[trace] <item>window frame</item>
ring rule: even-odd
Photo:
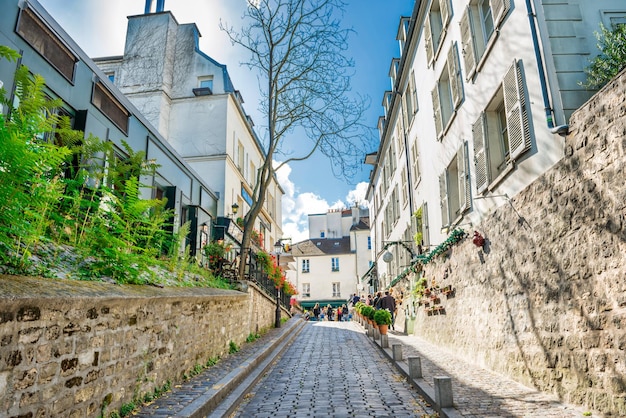
[[[310,259],[302,259],[301,271],[303,274],[310,273]]]
[[[469,171],[469,164],[467,147],[467,143],[463,142],[452,159],[443,172],[439,177],[440,192],[441,214],[442,227],[447,227],[457,223],[469,209],[471,205],[471,201]]]
[[[340,270],[339,261],[339,257],[331,257],[331,272],[339,272]]]
[[[434,68],[434,64],[442,48],[443,43],[448,30],[448,26],[453,12],[451,2],[451,0],[433,0],[429,11],[424,20],[424,30],[425,45],[427,56],[427,66]]]
[[[457,111],[464,100],[464,91],[460,65],[457,51],[458,47],[454,41],[448,51],[446,63],[431,93],[434,115],[437,139],[441,141],[449,129],[456,115]]]
[[[302,283],[302,297],[305,298],[310,298],[311,296],[311,284],[309,283]]]
[[[520,62],[514,61],[507,71],[487,107],[481,113],[472,126],[472,133],[477,193],[481,194],[492,190],[515,168],[516,161],[532,148],[532,140],[529,123],[530,115],[526,103],[526,88]],[[503,105],[506,116],[506,129],[508,136],[509,160],[503,154],[504,145],[499,145],[501,130],[497,116],[497,112]],[[494,147],[498,149],[500,155],[496,159]]]

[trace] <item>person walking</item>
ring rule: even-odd
[[[342,321],[343,311],[343,307],[345,304],[342,306],[339,306],[337,309],[337,321],[340,322]]]
[[[320,303],[316,303],[313,309],[313,314],[315,318],[315,321],[319,321],[319,318],[321,310],[319,304]]]
[[[375,309],[380,309],[380,302],[382,297],[382,293],[380,292],[381,291],[377,292],[375,297],[373,301],[373,305]]]
[[[388,309],[391,314],[392,319],[391,320],[391,326],[392,330],[394,329],[395,315],[396,305],[395,298],[391,295],[389,291],[387,290],[384,297],[380,298],[379,303],[381,309]]]

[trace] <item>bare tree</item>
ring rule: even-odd
[[[233,43],[246,49],[250,54],[249,60],[242,63],[258,74],[261,97],[260,110],[267,123],[263,136],[266,154],[265,162],[259,169],[251,209],[245,216],[241,260],[245,261],[253,227],[265,201],[266,191],[277,170],[285,164],[306,159],[319,151],[329,158],[335,177],[352,178],[362,165],[362,158],[371,147],[371,131],[361,121],[368,104],[367,100],[351,91],[350,79],[354,65],[352,59],[344,55],[348,48],[348,37],[353,31],[340,25],[346,4],[341,0],[248,0],[248,6],[243,16],[244,26],[239,30],[220,24]],[[245,262],[239,266],[239,277],[243,279]],[[282,161],[274,165],[277,156]]]

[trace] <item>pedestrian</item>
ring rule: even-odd
[[[387,289],[384,297],[380,298],[380,309],[386,309],[391,313],[392,319],[391,328],[394,329],[395,315],[396,306],[395,299],[390,293]]]
[[[319,318],[321,311],[319,304],[320,303],[316,303],[313,309],[313,313],[315,320],[315,321],[319,321]]]
[[[345,304],[342,306],[339,306],[337,309],[337,321],[341,322],[342,321],[343,311],[343,307]]]
[[[328,320],[331,321],[333,321],[333,314],[334,314],[332,306],[329,303],[326,308],[327,315],[326,315]]]
[[[349,318],[349,308],[344,304],[342,308],[342,315],[344,319],[344,321],[347,321]]]
[[[373,299],[371,294],[368,294],[367,298],[366,303],[368,306],[373,306]]]
[[[382,294],[379,290],[379,292],[377,292],[375,297],[373,301],[373,305],[375,309],[380,309],[380,301],[382,297]]]
[[[352,298],[352,302],[351,300],[353,306],[354,306],[359,302],[361,298],[355,293]]]

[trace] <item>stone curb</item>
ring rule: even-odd
[[[442,408],[435,402],[435,391],[422,378],[414,379],[410,378],[408,363],[404,359],[399,361],[394,361],[393,350],[391,347],[385,348],[381,346],[380,334],[378,334],[379,338],[375,339],[368,335],[366,329],[357,320],[357,322],[366,332],[367,339],[375,346],[379,348],[383,353],[394,365],[397,369],[418,392],[441,416],[441,418],[463,418],[463,416],[456,408]]]
[[[274,360],[286,348],[302,329],[306,322],[300,318],[295,318],[282,325],[280,333],[276,335],[259,349],[256,353],[244,361],[235,369],[230,372],[192,402],[176,413],[176,417],[183,417],[196,418],[209,416],[214,417],[222,417],[227,416],[233,410],[250,388],[260,377]]]

